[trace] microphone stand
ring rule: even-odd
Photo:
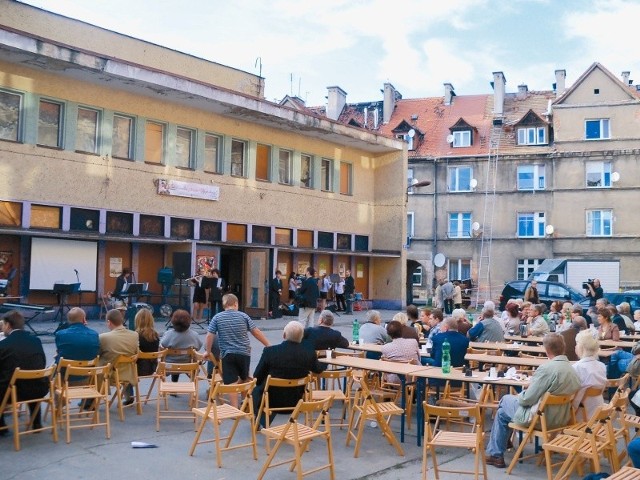
[[[82,290],[80,289],[78,293],[79,297],[79,305],[78,305],[81,309],[82,305]],[[76,273],[77,283],[81,284],[79,277],[79,274],[77,269],[74,269],[75,275]]]

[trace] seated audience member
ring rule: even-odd
[[[605,364],[598,360],[599,345],[597,340],[593,338],[591,332],[585,330],[581,332],[576,336],[575,343],[576,343],[575,350],[580,360],[572,365],[576,372],[581,383],[581,388],[575,395],[573,401],[573,405],[576,410],[582,404],[585,410],[587,419],[590,418],[598,406],[604,403],[603,396],[591,397],[584,398],[584,394],[587,388],[593,387],[605,389],[607,380]]]
[[[576,352],[576,337],[579,331],[579,330],[575,328],[570,327],[566,329],[558,332],[563,338],[565,343],[565,354],[569,361],[578,361],[579,358]]]
[[[139,336],[139,348],[141,352],[158,352],[160,340],[158,332],[155,329],[154,319],[152,314],[148,309],[144,308],[138,311],[135,317],[135,323],[136,331]],[[139,376],[147,376],[153,374],[156,370],[158,361],[150,359],[137,359],[137,371]]]
[[[431,358],[427,360],[427,364],[439,367],[442,367],[442,346],[446,340],[450,345],[451,367],[462,367],[465,363],[465,357],[469,344],[469,339],[457,331],[458,321],[451,316],[443,321],[441,332],[434,337],[431,353]],[[429,380],[430,385],[441,386],[445,384],[444,380],[436,380]]]
[[[506,334],[510,332],[515,334],[519,334],[519,329],[521,321],[519,309],[517,303],[514,301],[509,301],[506,305],[502,315],[503,325],[502,323],[503,332]]]
[[[535,304],[530,307],[530,316],[528,321],[529,325],[529,335],[534,336],[543,336],[550,332],[548,324],[542,315],[543,311],[543,304]]]
[[[165,332],[160,340],[160,347],[167,349],[187,349],[192,348],[197,351],[202,348],[203,342],[198,333],[190,328],[192,321],[190,314],[186,310],[178,309],[173,314],[171,318],[171,324],[174,329],[169,329]],[[167,355],[164,362],[171,363],[187,363],[191,362],[191,357],[187,354],[179,355]],[[170,379],[174,382],[178,381],[179,374],[172,374]]]
[[[484,307],[482,311],[481,318],[468,332],[469,339],[479,342],[500,342],[504,341],[504,333],[502,327],[499,322],[494,316],[494,311],[488,307]]]
[[[407,316],[404,312],[400,312],[393,315],[392,321],[399,321],[402,326],[402,338],[406,338],[415,339],[419,344],[419,335],[415,328],[409,325],[409,321]]]
[[[587,321],[582,315],[583,311],[582,306],[576,305],[572,307],[570,315],[571,317],[571,327],[579,331],[586,330],[588,327]]]
[[[631,317],[631,308],[629,302],[623,302],[616,307],[618,312],[623,319],[625,324],[625,329],[631,333],[635,330],[634,323]]]
[[[29,333],[24,330],[25,319],[19,311],[13,310],[4,315],[2,330],[5,336],[4,340],[0,342],[0,404],[4,397],[15,369],[19,368],[25,370],[37,370],[46,368],[46,359],[41,340],[36,336]],[[46,378],[36,380],[22,381],[17,384],[17,396],[19,401],[34,399],[45,396],[49,390],[49,384]],[[36,430],[42,428],[39,404],[33,403],[29,405],[30,415],[34,417],[30,428]],[[0,427],[6,426],[2,412],[0,412]],[[0,436],[8,435],[8,430],[1,429]]]
[[[621,377],[626,373],[630,373],[631,376],[635,378],[640,375],[640,342],[637,342],[632,348],[630,352],[620,349],[615,350],[613,354],[610,357],[606,366],[607,378],[612,379],[616,379]]]
[[[527,323],[531,314],[530,312],[531,306],[532,308],[532,303],[527,301],[523,301],[520,307],[520,315],[521,323]]]
[[[367,313],[367,320],[364,324],[360,326],[359,334],[359,338],[363,340],[364,343],[372,343],[382,345],[391,341],[386,329],[381,324],[381,320],[380,313],[375,310],[369,310]],[[380,353],[367,351],[365,355],[367,358],[378,359],[382,356]]]
[[[253,393],[254,411],[257,416],[267,377],[270,375],[277,378],[294,379],[305,377],[311,372],[320,373],[326,369],[326,365],[319,363],[315,352],[301,344],[304,333],[304,327],[297,321],[291,321],[284,328],[283,336],[284,340],[281,344],[265,347],[254,373],[257,383]],[[304,394],[304,386],[298,388],[270,389],[269,398],[270,406],[279,408],[284,407],[294,407]],[[260,425],[264,426],[264,419],[260,418]]]
[[[317,326],[307,328],[304,330],[303,343],[309,346],[314,350],[321,350],[341,348],[347,348],[350,342],[337,330],[331,328],[334,322],[334,316],[332,312],[328,310],[324,310],[320,313]]]
[[[67,314],[68,327],[55,333],[56,354],[55,359],[56,363],[61,358],[72,360],[90,360],[95,359],[98,355],[100,345],[98,332],[92,329],[87,326],[86,315],[84,310],[78,307],[70,308]]]
[[[388,360],[394,361],[413,362],[420,365],[420,350],[418,342],[411,338],[402,338],[402,324],[396,320],[392,320],[387,326],[387,331],[392,341],[382,346],[382,358]],[[398,376],[394,374],[389,374],[385,377],[389,383],[400,383]]]
[[[601,308],[598,312],[597,318],[599,323],[598,330],[598,338],[601,340],[611,340],[618,341],[620,338],[620,331],[617,325],[612,322],[611,317],[611,311],[607,308]]]
[[[528,425],[533,415],[532,408],[536,406],[546,392],[556,395],[572,395],[581,388],[580,380],[572,366],[564,354],[564,342],[561,336],[555,333],[551,333],[544,336],[543,344],[549,360],[537,368],[532,377],[528,388],[517,395],[504,395],[500,401],[498,409],[493,421],[489,440],[486,450],[486,463],[499,468],[505,468],[504,452],[507,448],[507,443],[511,435],[508,424],[512,422],[522,425]],[[560,406],[549,406],[547,412],[547,420],[549,428],[556,428],[567,424],[570,418],[571,404]]]
[[[120,355],[124,355],[128,356],[135,355],[139,352],[139,337],[137,332],[128,329],[124,327],[124,318],[122,312],[117,309],[112,309],[107,312],[106,317],[106,321],[109,331],[99,335],[100,348],[99,351],[99,365],[111,364],[113,366]],[[118,368],[119,377],[122,382],[126,382],[133,381],[133,372],[129,365],[124,365]],[[132,395],[134,391],[130,383],[124,392],[125,399],[124,404],[131,404],[133,401]],[[113,385],[115,381],[115,371],[113,371],[110,380],[110,385]]]
[[[617,326],[620,332],[624,332],[627,328],[627,327],[623,318],[618,311],[617,307],[613,304],[609,304],[606,308],[608,309],[611,315],[611,322]]]
[[[638,309],[634,311],[634,327],[636,332],[640,331],[640,309]]]
[[[417,323],[421,325],[423,330],[423,334],[428,331],[430,327],[430,323],[431,315],[432,314],[431,309],[425,308],[420,308],[419,311],[419,316],[418,321]]]
[[[472,327],[471,323],[467,319],[465,310],[461,308],[455,308],[452,313],[452,318],[456,319],[457,323],[457,331],[465,336]]]
[[[430,324],[429,322],[428,339],[433,341],[433,337],[439,333],[441,328],[441,324],[444,318],[443,315],[443,311],[440,309],[434,309],[431,313]],[[425,337],[427,337],[427,333],[425,333]]]

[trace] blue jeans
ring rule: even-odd
[[[505,395],[500,401],[498,409],[491,429],[490,436],[486,451],[487,454],[493,456],[503,456],[506,450],[509,437],[511,432],[508,426],[519,406],[517,395]]]
[[[629,442],[627,451],[632,463],[635,468],[640,468],[640,438],[635,438]]]
[[[607,378],[619,378],[623,376],[626,372],[629,365],[634,357],[634,355],[629,352],[622,350],[616,350],[611,356],[609,361],[607,365]]]

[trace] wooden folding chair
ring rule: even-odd
[[[427,479],[428,454],[431,454],[434,470],[435,478],[439,480],[439,471],[460,474],[473,474],[476,480],[482,475],[486,480],[487,476],[484,444],[483,415],[478,405],[469,405],[460,407],[436,406],[423,402],[425,424],[422,467],[422,479]],[[460,448],[474,452],[474,470],[445,470],[438,467],[436,455],[436,448]],[[439,422],[444,419],[449,423],[471,423],[471,432],[452,432],[438,428]],[[432,429],[431,422],[432,418],[436,418],[436,423]],[[479,472],[482,466],[482,473]]]
[[[51,366],[47,368],[36,370],[23,370],[17,367],[13,373],[4,396],[0,401],[0,415],[10,407],[12,419],[14,448],[16,452],[20,450],[20,437],[26,435],[40,432],[51,429],[54,442],[58,442],[57,420],[56,422],[55,413],[53,377],[55,372],[55,366]],[[36,382],[38,381],[48,383],[47,393],[42,397],[30,399],[19,400],[18,395],[19,383],[26,382]],[[48,407],[52,412],[52,420],[50,426],[41,426],[38,428],[31,428],[37,414],[41,411],[41,403],[46,403]],[[32,412],[28,407],[31,405],[35,405],[33,412],[26,415],[22,431],[20,427],[19,417],[21,408],[26,407],[27,412]]]
[[[561,433],[543,444],[547,468],[548,479],[555,478],[555,480],[568,479],[576,468],[584,461],[590,462],[594,472],[601,472],[601,466],[600,457],[605,457],[615,473],[619,468],[616,446],[615,435],[612,422],[615,410],[612,404],[600,406],[577,436],[570,433]],[[555,477],[552,477],[552,467],[551,456],[552,452],[565,455],[566,457]]]
[[[195,428],[195,415],[191,409],[196,406],[198,387],[198,375],[199,367],[198,363],[170,363],[160,362],[158,368],[159,379],[158,388],[158,396],[156,412],[156,430],[160,431],[160,419],[189,419],[194,421]],[[186,396],[188,399],[188,410],[170,410],[168,400],[170,396]],[[170,381],[166,381],[166,374],[186,374],[187,380],[174,382]]]
[[[364,431],[367,420],[375,420],[389,444],[393,445],[399,455],[404,456],[404,452],[389,424],[391,417],[402,415],[405,411],[394,402],[377,402],[369,389],[368,381],[365,374],[360,380],[360,387],[356,395],[349,421],[346,443],[348,447],[352,438],[356,440],[354,452],[354,458],[358,457]],[[353,432],[357,428],[357,434]]]
[[[315,401],[322,400],[332,395],[334,401],[341,401],[343,405],[341,419],[341,423],[333,425],[336,426],[347,426],[349,423],[345,423],[347,411],[350,412],[351,392],[351,383],[352,371],[349,367],[345,369],[327,370],[319,374],[314,374],[312,378],[310,394],[310,401]]]
[[[410,430],[412,426],[411,417],[412,419],[413,400],[415,396],[415,389],[416,385],[414,377],[407,376],[405,380],[405,392],[404,392],[406,403],[405,402],[406,425],[408,430]],[[380,387],[384,390],[397,390],[398,394],[395,398],[396,402],[401,399],[403,391],[401,390],[402,384],[398,383],[384,381],[384,375]],[[382,357],[383,360],[399,363],[406,363],[415,365],[419,365],[416,360],[408,361],[404,361],[392,360]]]
[[[138,375],[138,382],[140,385],[140,381],[146,379],[150,379],[152,380],[146,394],[144,398],[144,406],[151,400],[157,400],[157,397],[151,399],[151,395],[154,387],[160,378],[158,372],[157,367],[159,363],[164,360],[166,354],[166,350],[160,350],[156,352],[142,352],[142,351],[138,353],[138,362],[143,361],[148,361],[155,362],[156,366],[152,374],[146,375]]]
[[[65,368],[64,380],[62,381],[61,388],[56,387],[58,417],[64,423],[66,432],[66,442],[71,443],[71,430],[81,428],[93,428],[97,426],[105,426],[106,438],[110,439],[109,388],[109,377],[112,365],[108,364],[104,366],[88,367],[78,367],[70,365]],[[101,404],[105,406],[104,421],[101,421],[100,408]],[[81,404],[77,407],[72,406],[77,401]]]
[[[530,457],[540,455],[536,450],[533,455],[521,456],[526,445],[531,440],[541,439],[543,443],[549,442],[554,435],[561,432],[565,428],[576,423],[575,414],[572,405],[573,394],[569,395],[553,395],[547,392],[543,396],[528,425],[523,425],[510,422],[508,427],[513,429],[514,433],[519,432],[522,437],[511,462],[507,468],[507,473],[509,475],[518,462]],[[555,408],[566,408],[571,413],[567,424],[550,428],[547,424],[547,418],[546,409],[551,406]],[[547,464],[547,471],[550,472],[551,468],[551,464]]]
[[[53,378],[54,384],[54,390],[56,398],[60,395],[65,376],[65,370],[67,366],[86,367],[94,367],[98,365],[99,357],[98,355],[94,359],[86,360],[72,360],[61,357],[58,360],[56,367],[56,371]],[[70,383],[75,385],[76,384],[86,381],[85,377],[80,379],[70,379]],[[43,417],[43,421],[47,419],[50,410],[51,410],[48,404]],[[63,422],[59,414],[56,418],[58,422]]]
[[[253,458],[257,461],[257,448],[252,393],[256,383],[256,378],[246,383],[225,385],[219,382],[211,389],[206,408],[193,408],[193,412],[201,421],[188,454],[193,456],[196,446],[199,444],[215,442],[217,466],[222,467],[221,452],[251,446],[253,450]],[[241,420],[248,421],[250,429],[251,441],[243,444],[231,445],[234,435]],[[244,399],[240,407],[236,408],[226,403],[224,395],[242,395]],[[201,435],[207,422],[211,424],[214,430],[214,438],[200,441]],[[224,420],[233,420],[233,425],[227,437],[221,437],[220,425]],[[227,440],[222,448],[220,444],[223,440]]]
[[[576,411],[576,415],[577,421],[587,422],[589,419],[587,415],[586,410],[583,403],[586,399],[594,397],[601,397],[604,391],[604,387],[588,387],[585,391],[582,400]]]
[[[264,414],[265,420],[265,427],[269,429],[272,416],[278,414],[290,414],[295,407],[294,406],[280,407],[273,406],[273,399],[270,398],[270,392],[274,390],[288,388],[303,389],[302,400],[307,400],[310,380],[310,376],[294,379],[285,379],[274,377],[270,375],[266,379],[259,408],[256,416],[259,421],[255,424],[258,429],[260,420]],[[268,453],[270,450],[270,443],[268,438],[265,446]]]
[[[113,374],[115,391],[112,396],[109,405],[110,407],[116,400],[117,402],[119,417],[120,421],[124,421],[124,408],[135,405],[138,416],[142,414],[142,407],[140,399],[139,382],[137,371],[137,364],[138,354],[130,356],[121,355],[116,359],[113,365]],[[134,392],[135,398],[132,404],[124,405],[123,398],[123,391],[130,385]],[[122,377],[129,373],[131,380],[126,380]]]
[[[290,463],[290,471],[296,470],[298,480],[302,480],[304,476],[328,468],[331,480],[335,480],[333,453],[331,441],[331,426],[328,412],[334,397],[330,396],[322,400],[311,402],[299,401],[289,419],[285,424],[262,429],[261,434],[265,435],[268,440],[275,440],[276,442],[258,476],[258,480],[262,480],[266,472],[270,468]],[[328,463],[304,472],[302,468],[301,457],[307,450],[313,439],[324,439],[327,446]],[[294,449],[294,457],[272,464],[275,457],[283,443],[292,445]],[[298,421],[301,414],[306,419],[317,415],[316,420],[310,425]]]

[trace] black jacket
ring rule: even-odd
[[[285,340],[279,344],[264,348],[262,355],[254,373],[258,386],[257,391],[261,393],[268,375],[279,378],[291,379],[302,378],[311,372],[320,373],[326,369],[326,365],[319,363],[315,351],[302,344]],[[270,406],[275,407],[294,407],[301,398],[304,392],[304,387],[297,388],[279,388],[270,389]]]
[[[350,296],[348,295],[353,295],[355,290],[355,282],[354,278],[350,275],[349,276],[345,278],[345,282],[344,291],[345,295]]]
[[[311,350],[322,350],[340,348],[347,348],[349,345],[349,341],[341,335],[340,331],[324,326],[316,326],[314,327],[306,328],[304,332],[304,338],[303,343],[307,344]]]
[[[13,330],[7,338],[0,342],[0,403],[7,389],[11,378],[15,369],[20,368],[26,370],[37,370],[46,368],[46,359],[41,342],[39,338],[23,330]],[[49,385],[45,378],[36,380],[22,381],[18,386],[18,396],[20,400],[43,397],[48,391]]]
[[[310,308],[316,308],[317,301],[320,296],[317,279],[313,277],[308,277],[303,280],[301,285],[298,291],[298,296],[302,297],[303,303],[299,306]]]

